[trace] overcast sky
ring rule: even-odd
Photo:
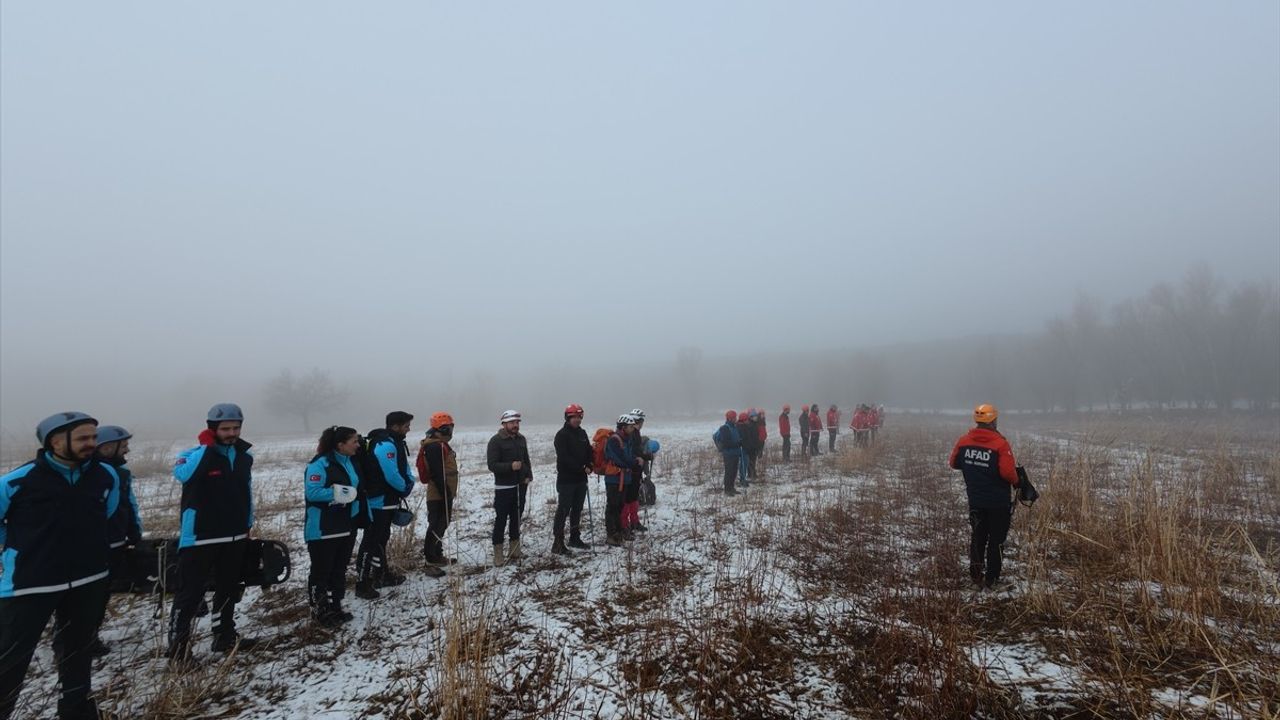
[[[996,3],[748,2],[65,3],[5,0],[0,18],[0,404],[40,386],[55,411],[76,405],[56,381],[169,387],[188,375],[269,375],[286,366],[391,372],[672,358],[680,345],[701,345],[709,355],[795,347],[846,347],[1004,330],[1035,330],[1083,291],[1109,302],[1137,294],[1203,260],[1229,282],[1280,276],[1280,4],[1273,2]]]

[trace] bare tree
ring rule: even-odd
[[[276,415],[300,417],[305,432],[311,433],[311,420],[316,414],[339,408],[345,403],[347,392],[335,386],[328,372],[315,368],[299,378],[290,370],[286,369],[268,383],[265,390],[265,403],[268,410]]]

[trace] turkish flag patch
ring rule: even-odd
[[[386,456],[388,460],[389,459],[394,459],[396,453],[392,452],[388,452]]]
[[[317,474],[314,474],[309,477],[309,481],[312,482],[320,482],[321,480],[321,476]]]

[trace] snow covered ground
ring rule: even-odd
[[[603,546],[604,489],[593,479],[591,500],[596,530],[583,536],[598,547],[566,559],[550,554],[554,497],[553,426],[525,427],[535,471],[523,531],[525,559],[509,567],[490,568],[493,489],[483,456],[491,431],[464,430],[453,439],[463,477],[445,552],[461,560],[444,579],[423,576],[419,556],[425,525],[425,494],[420,486],[410,499],[420,521],[393,532],[391,558],[410,578],[372,602],[346,596],[356,620],[335,631],[312,628],[306,610],[307,553],[301,535],[303,467],[312,454],[313,439],[275,439],[255,444],[258,536],[285,540],[292,549],[293,578],[281,587],[248,589],[238,608],[240,632],[272,641],[263,651],[227,660],[208,652],[207,618],[197,625],[199,668],[184,677],[169,672],[163,659],[164,625],[152,597],[116,596],[102,635],[113,651],[95,664],[95,684],[101,703],[127,717],[382,718],[449,716],[476,705],[502,717],[871,717],[884,713],[886,705],[867,706],[856,690],[870,684],[908,715],[921,689],[944,687],[956,675],[1003,698],[1010,715],[1065,712],[1063,701],[1088,692],[1088,669],[1034,638],[982,637],[967,625],[1021,601],[1017,528],[1007,552],[1010,585],[1000,592],[976,594],[962,582],[963,490],[936,458],[870,454],[865,464],[847,446],[841,456],[783,466],[775,461],[744,495],[726,499],[720,492],[720,466],[708,440],[715,424],[651,424],[644,431],[664,445],[655,470],[659,504],[641,511],[649,532],[622,549]],[[168,535],[176,525],[178,485],[156,467],[136,483],[147,528]],[[47,642],[37,652],[23,697],[30,717],[51,716],[57,683]],[[850,570],[863,562],[889,564],[911,579],[903,588],[877,588]],[[847,532],[852,522],[873,541],[866,548],[827,543],[822,537]],[[922,598],[954,614],[942,625],[921,619],[911,601]],[[1171,708],[1208,702],[1174,683],[1164,693]],[[942,550],[928,545],[940,524],[954,524],[956,538]],[[134,456],[155,459],[178,448],[138,446]],[[936,497],[899,503],[900,494],[930,487]],[[881,667],[867,667],[868,657],[885,658]]]

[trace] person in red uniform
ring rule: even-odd
[[[782,440],[782,454],[784,462],[789,462],[790,452],[790,441],[791,429],[789,413],[791,409],[789,404],[784,404],[778,422],[779,434]]]
[[[1016,462],[1009,443],[997,430],[998,410],[991,404],[981,404],[976,407],[973,415],[976,426],[957,441],[950,456],[949,467],[962,471],[967,495],[971,530],[970,557],[970,578],[981,587],[992,588],[999,579],[1002,567],[1002,547],[1009,529],[1013,506],[1009,491],[1019,484]]]
[[[836,450],[836,440],[841,414],[836,405],[832,404],[827,412],[826,418],[826,422],[829,438],[829,452],[834,453]]]

